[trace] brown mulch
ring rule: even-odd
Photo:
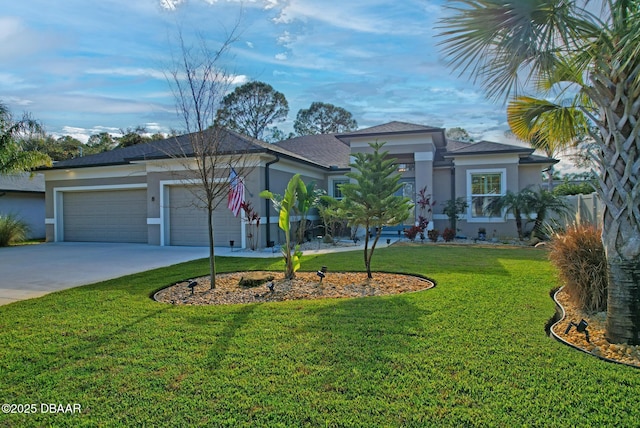
[[[566,317],[554,326],[553,331],[556,335],[575,346],[596,356],[616,361],[622,363],[640,367],[640,346],[610,344],[605,337],[605,329],[606,313],[587,314],[579,310],[574,304],[567,293],[562,290],[556,295],[556,300],[564,309]],[[564,334],[571,321],[578,324],[582,318],[588,323],[587,331],[589,332],[590,342],[587,342],[585,334],[577,331],[575,326],[571,327],[570,333]]]
[[[237,304],[309,299],[346,298],[388,295],[425,290],[433,287],[434,283],[426,279],[410,275],[373,272],[373,279],[368,279],[365,272],[328,272],[321,283],[316,272],[296,272],[296,277],[292,280],[285,280],[283,272],[264,272],[275,277],[273,281],[273,292],[269,290],[267,283],[254,287],[243,287],[239,285],[240,279],[248,274],[255,276],[254,272],[236,272],[216,275],[216,288],[211,291],[209,277],[194,278],[198,283],[192,295],[187,282],[178,283],[159,291],[154,295],[154,299],[160,302],[181,305]]]

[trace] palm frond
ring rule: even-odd
[[[564,106],[546,100],[522,96],[510,102],[507,108],[507,119],[510,127],[515,136],[530,143],[537,148],[548,148],[552,151],[568,146],[587,133],[587,120],[581,109],[575,105]]]
[[[571,1],[555,0],[521,0],[516,2],[505,0],[455,0],[449,2],[448,8],[451,14],[440,20],[443,51],[449,64],[462,74],[469,73],[475,81],[480,81],[490,98],[507,98],[519,92],[534,79],[553,75],[559,63],[558,59],[582,44],[583,32],[595,31],[590,15]]]

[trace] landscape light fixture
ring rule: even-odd
[[[231,252],[233,252],[234,244],[234,240],[230,240],[229,243],[230,244]]]
[[[318,272],[317,270],[317,275],[320,279],[320,283],[322,283],[323,278],[327,277],[326,276],[327,268],[327,266],[322,266],[320,270]]]
[[[191,290],[191,295],[194,295],[194,289],[197,285],[197,281],[193,280],[189,280],[188,283],[187,287]]]
[[[582,320],[577,324],[573,321],[570,322],[566,330],[565,329],[565,334],[568,334],[571,328],[575,326],[577,331],[580,333],[584,333],[587,342],[590,343],[590,339],[588,329],[587,331],[588,323],[584,319],[580,319]]]
[[[275,292],[274,291],[274,284],[273,282],[269,282],[267,285],[268,288],[271,293]]]

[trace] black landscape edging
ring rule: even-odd
[[[557,335],[553,330],[555,326],[565,319],[566,315],[564,308],[557,299],[557,294],[565,287],[560,287],[552,293],[552,298],[556,306],[556,313],[550,321],[559,318],[550,327],[548,332],[549,336],[561,343],[591,356],[606,362],[622,365],[640,370],[640,366],[638,366],[601,356],[595,354],[569,342]]]

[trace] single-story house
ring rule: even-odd
[[[29,228],[28,239],[41,239],[45,237],[45,187],[44,176],[41,174],[35,174],[23,173],[25,174],[0,175],[0,215],[13,215],[22,221],[26,223]]]
[[[474,237],[480,227],[502,236],[515,234],[514,220],[501,217],[487,217],[482,209],[492,197],[542,182],[541,171],[558,161],[533,154],[533,149],[484,141],[472,143],[447,140],[444,129],[401,122],[391,122],[349,133],[303,136],[271,144],[230,131],[223,131],[218,180],[229,176],[229,162],[224,161],[224,156],[236,156],[240,153],[250,166],[239,171],[245,186],[245,201],[250,202],[261,217],[259,247],[284,242],[277,226],[277,214],[259,194],[264,188],[282,194],[292,174],[300,173],[305,182],[314,181],[330,195],[340,197],[339,185],[346,182],[351,154],[370,151],[369,142],[386,142],[384,149],[397,159],[398,171],[402,174],[403,193],[415,200],[417,191],[425,186],[435,202],[433,220],[437,229],[443,230],[448,224],[448,217],[442,213],[443,202],[463,196],[470,204],[458,223],[459,233]],[[55,163],[52,167],[43,170],[46,186],[46,236],[48,241],[81,241],[136,242],[154,245],[179,245],[196,246],[209,245],[206,232],[207,214],[199,200],[191,163],[195,162],[187,135],[166,139]],[[247,225],[241,214],[236,218],[227,207],[225,199],[214,211],[215,245],[245,247],[247,243]],[[414,217],[407,221],[406,227],[416,222]]]

